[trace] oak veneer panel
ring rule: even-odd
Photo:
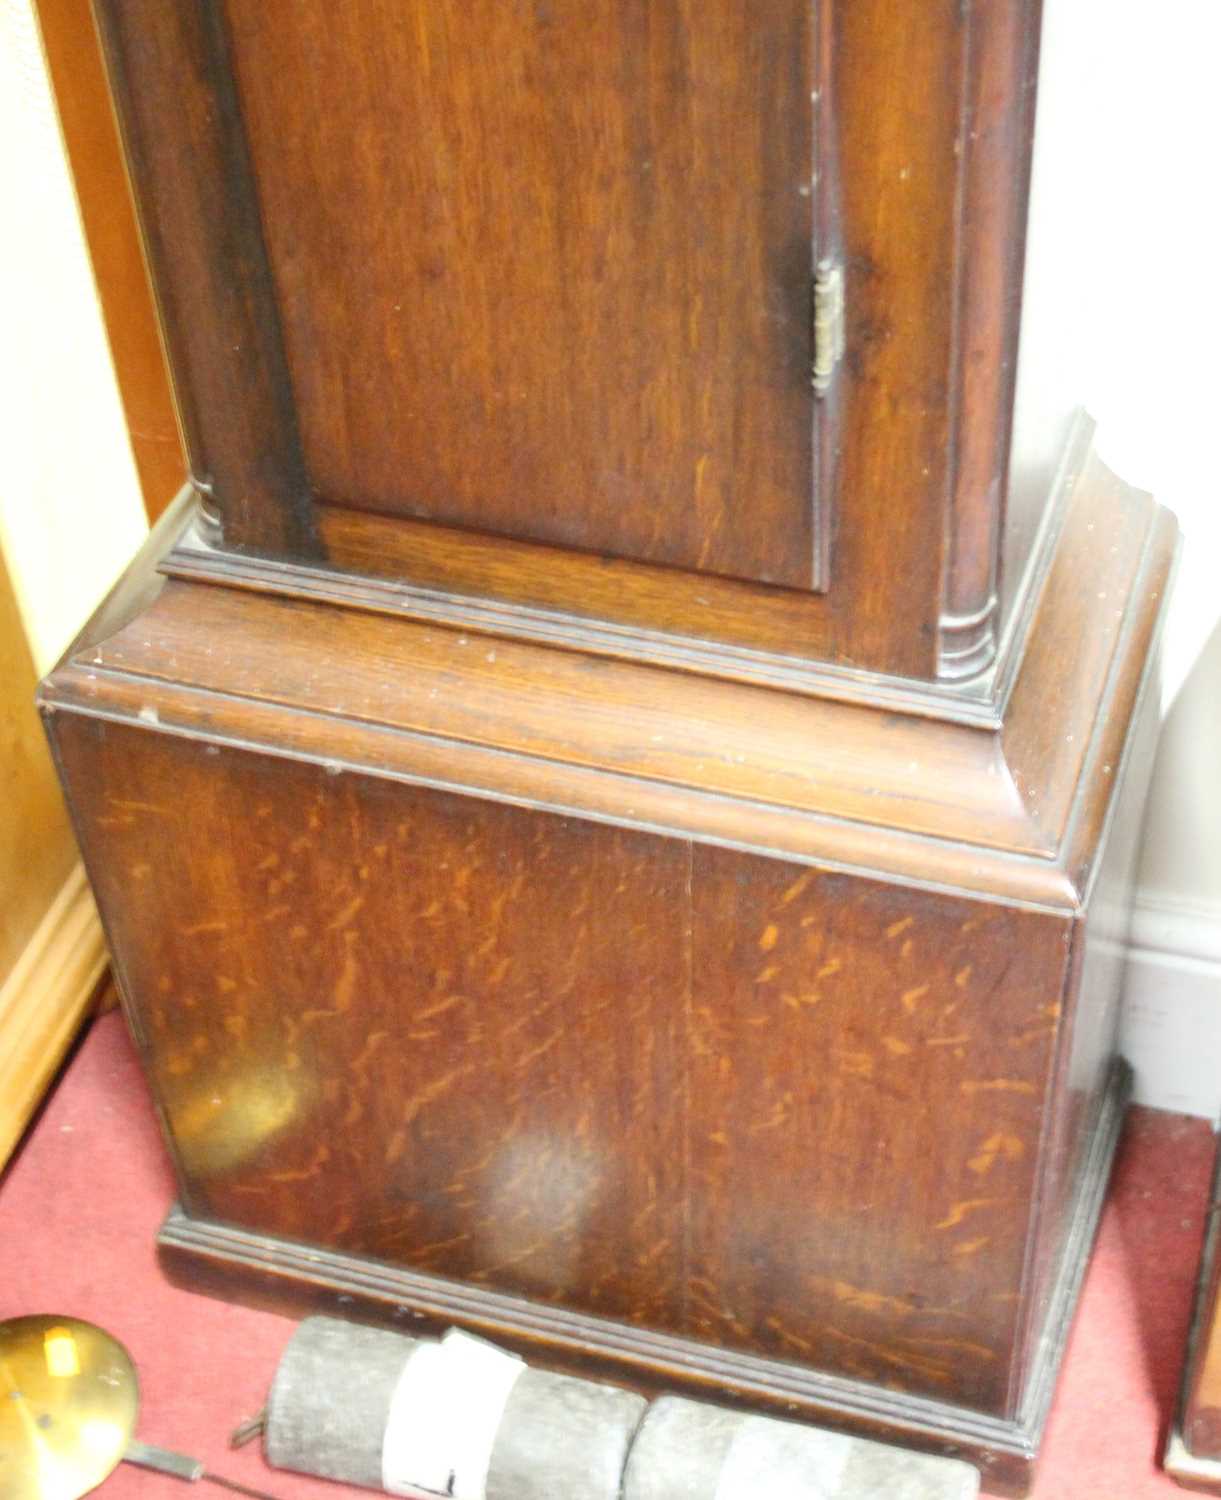
[[[557,0],[508,6],[499,0],[367,0],[345,5],[303,0],[286,9],[254,0],[227,0],[232,50],[309,472],[314,490],[334,501],[654,562],[806,588],[815,580],[811,360],[813,10],[806,0],[686,1]]]
[[[1060,918],[899,888],[703,847],[694,856],[694,1017],[691,1069],[692,1329],[723,1346],[745,1348],[998,1413],[1004,1412],[1044,1111],[1057,1032],[1069,926]]]
[[[229,751],[201,757],[193,744],[83,720],[59,742],[70,776],[92,763],[106,790],[81,827],[111,919],[111,937],[191,1212],[520,1293],[656,1326],[681,1327],[680,1271],[685,1207],[681,1033],[685,1025],[689,966],[685,844]]]
[[[72,716],[56,729],[65,772],[76,786],[93,777],[103,790],[81,817],[83,836],[192,1214],[761,1354],[1004,1415],[1069,924],[1061,917],[930,895],[669,839],[224,749]]]

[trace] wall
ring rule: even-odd
[[[1177,692],[1221,613],[1221,595],[1212,583],[1221,532],[1211,435],[1220,390],[1215,366],[1221,316],[1216,287],[1221,238],[1213,153],[1221,134],[1221,110],[1213,76],[1221,37],[1221,8],[1189,0],[1166,0],[1154,10],[1136,0],[1046,0],[1029,256],[1035,293],[1025,312],[1060,349],[1058,365],[1031,399],[1055,412],[1065,400],[1084,404],[1098,420],[1101,453],[1123,478],[1152,491],[1178,514],[1186,539],[1167,645],[1167,702]]]
[[[0,237],[0,409],[4,414],[4,442],[0,444],[0,548],[7,559],[37,668],[50,666],[140,543],[145,524],[140,492],[43,62],[30,0],[0,0],[0,197],[10,231]]]
[[[1164,728],[1150,799],[1128,968],[1124,1045],[1137,1070],[1137,1097],[1144,1101],[1217,1120],[1221,1115],[1221,628],[1215,628],[1171,704]],[[1185,557],[1199,545],[1189,534]],[[1193,574],[1185,569],[1188,587]]]
[[[1221,343],[1221,229],[1216,152],[1221,139],[1221,93],[1216,86],[1216,61],[1221,52],[1221,7],[1192,0],[1048,0],[1041,85],[1049,112],[1046,156],[1035,168],[1054,180],[1048,251],[1070,262],[1066,300],[1059,308],[1066,358],[1082,400],[1099,421],[1099,449],[1116,473],[1153,493],[1178,515],[1185,541],[1166,639],[1165,700],[1168,711],[1151,797],[1133,936],[1123,1045],[1136,1064],[1138,1099],[1216,1117],[1221,1109],[1221,626],[1221,497],[1214,437],[1221,400],[1218,354]]]
[[[145,529],[141,500],[31,10],[26,0],[0,0],[0,193],[6,231],[0,238],[0,634],[0,1169],[19,1137],[87,1011],[106,963],[100,925],[83,875],[33,701],[37,674],[51,665],[137,546]]]

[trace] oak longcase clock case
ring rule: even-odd
[[[321,0],[95,0],[192,472],[177,505],[41,692],[52,739],[181,1188],[161,1241],[169,1272],[230,1295],[477,1328],[538,1358],[970,1455],[993,1490],[1019,1494],[1029,1478],[1122,1113],[1126,1071],[1113,1055],[1120,951],[1155,726],[1156,641],[1174,543],[1173,521],[1098,464],[1085,420],[1038,424],[1014,393],[1056,365],[1021,320],[1040,26],[1038,0]]]

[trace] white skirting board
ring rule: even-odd
[[[1120,1048],[1135,1071],[1134,1100],[1139,1104],[1208,1118],[1216,1124],[1221,1117],[1221,907],[1186,902],[1146,892],[1137,896],[1130,937]]]

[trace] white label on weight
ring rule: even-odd
[[[758,1500],[761,1495],[770,1500],[833,1500],[840,1495],[844,1473],[856,1441],[844,1435],[808,1429],[762,1417],[750,1417],[741,1424],[729,1446],[716,1489],[715,1500]]]
[[[416,1500],[440,1495],[448,1500],[486,1500],[486,1487],[493,1446],[512,1388],[526,1367],[523,1361],[479,1339],[452,1330],[438,1343],[423,1343],[409,1356],[391,1398],[382,1451],[383,1487],[388,1493]]]

